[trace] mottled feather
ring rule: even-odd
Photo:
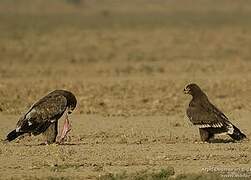
[[[27,112],[20,118],[16,125],[16,129],[10,132],[7,136],[6,140],[11,141],[21,135],[25,133],[32,133],[33,135],[37,135],[43,133],[47,136],[47,140],[51,142],[55,141],[55,138],[58,132],[57,127],[58,119],[63,115],[66,110],[69,114],[75,109],[77,102],[76,98],[71,92],[63,90],[55,90],[44,97],[31,106]]]
[[[32,131],[36,134],[43,130],[43,128],[48,128],[49,125],[54,122],[60,117],[61,117],[64,112],[65,111],[67,106],[67,102],[66,98],[62,95],[57,93],[52,93],[51,95],[47,96],[46,96],[40,100],[30,108],[28,112],[22,117],[19,120],[17,124],[17,129],[19,129],[19,132],[23,132]]]

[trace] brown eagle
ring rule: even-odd
[[[184,92],[185,94],[189,94],[192,96],[192,100],[191,100],[187,109],[187,115],[191,122],[199,128],[200,135],[202,141],[207,142],[216,134],[225,133],[229,135],[232,139],[237,140],[241,140],[247,137],[246,136],[246,135],[241,132],[237,127],[233,125],[225,115],[216,107],[210,102],[206,95],[200,88],[197,84],[190,84],[185,87]]]
[[[46,144],[50,144],[56,142],[56,138],[58,133],[58,121],[65,112],[65,120],[63,128],[61,133],[61,137],[59,138],[59,142],[62,142],[71,128],[68,118],[68,114],[71,114],[74,109],[75,109],[77,102],[76,98],[73,93],[65,90],[55,90],[50,93],[38,101],[33,105],[30,108],[19,120],[16,125],[16,129],[10,132],[7,136],[6,140],[11,141],[24,134],[27,133],[35,135],[44,134],[46,137]]]

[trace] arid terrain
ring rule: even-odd
[[[67,89],[75,93],[78,100],[78,106],[70,118],[73,128],[64,145],[40,145],[43,141],[43,136],[28,137],[8,143],[0,141],[0,179],[164,179],[169,176],[173,179],[221,179],[224,175],[237,176],[241,179],[251,179],[251,142],[247,140],[240,142],[234,142],[225,135],[217,136],[212,143],[201,143],[197,129],[187,119],[185,111],[191,97],[182,93],[185,85],[192,82],[199,84],[213,103],[227,115],[232,122],[251,139],[251,20],[251,3],[247,1],[218,1],[214,0],[196,1],[189,0],[171,1],[130,0],[84,1],[70,0],[66,1],[28,0],[24,2],[15,0],[2,0],[0,5],[0,136],[3,141],[7,133],[13,129],[20,115],[26,111],[34,102],[54,89]]]

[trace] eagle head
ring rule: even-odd
[[[192,84],[188,84],[184,89],[184,93],[187,94],[189,94],[193,96],[198,95],[203,93],[204,94],[198,85],[194,83],[190,83]]]

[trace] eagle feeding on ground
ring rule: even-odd
[[[58,131],[58,121],[65,113],[65,119],[61,134],[58,141],[60,144],[64,140],[67,134],[71,130],[71,126],[68,118],[68,114],[71,114],[74,109],[75,109],[77,102],[76,98],[73,93],[65,90],[54,90],[31,106],[29,110],[22,116],[20,118],[16,125],[16,129],[10,132],[7,136],[6,141],[11,141],[22,135],[26,133],[32,134],[36,136],[42,133],[46,138],[46,144],[50,144],[56,142]]]

